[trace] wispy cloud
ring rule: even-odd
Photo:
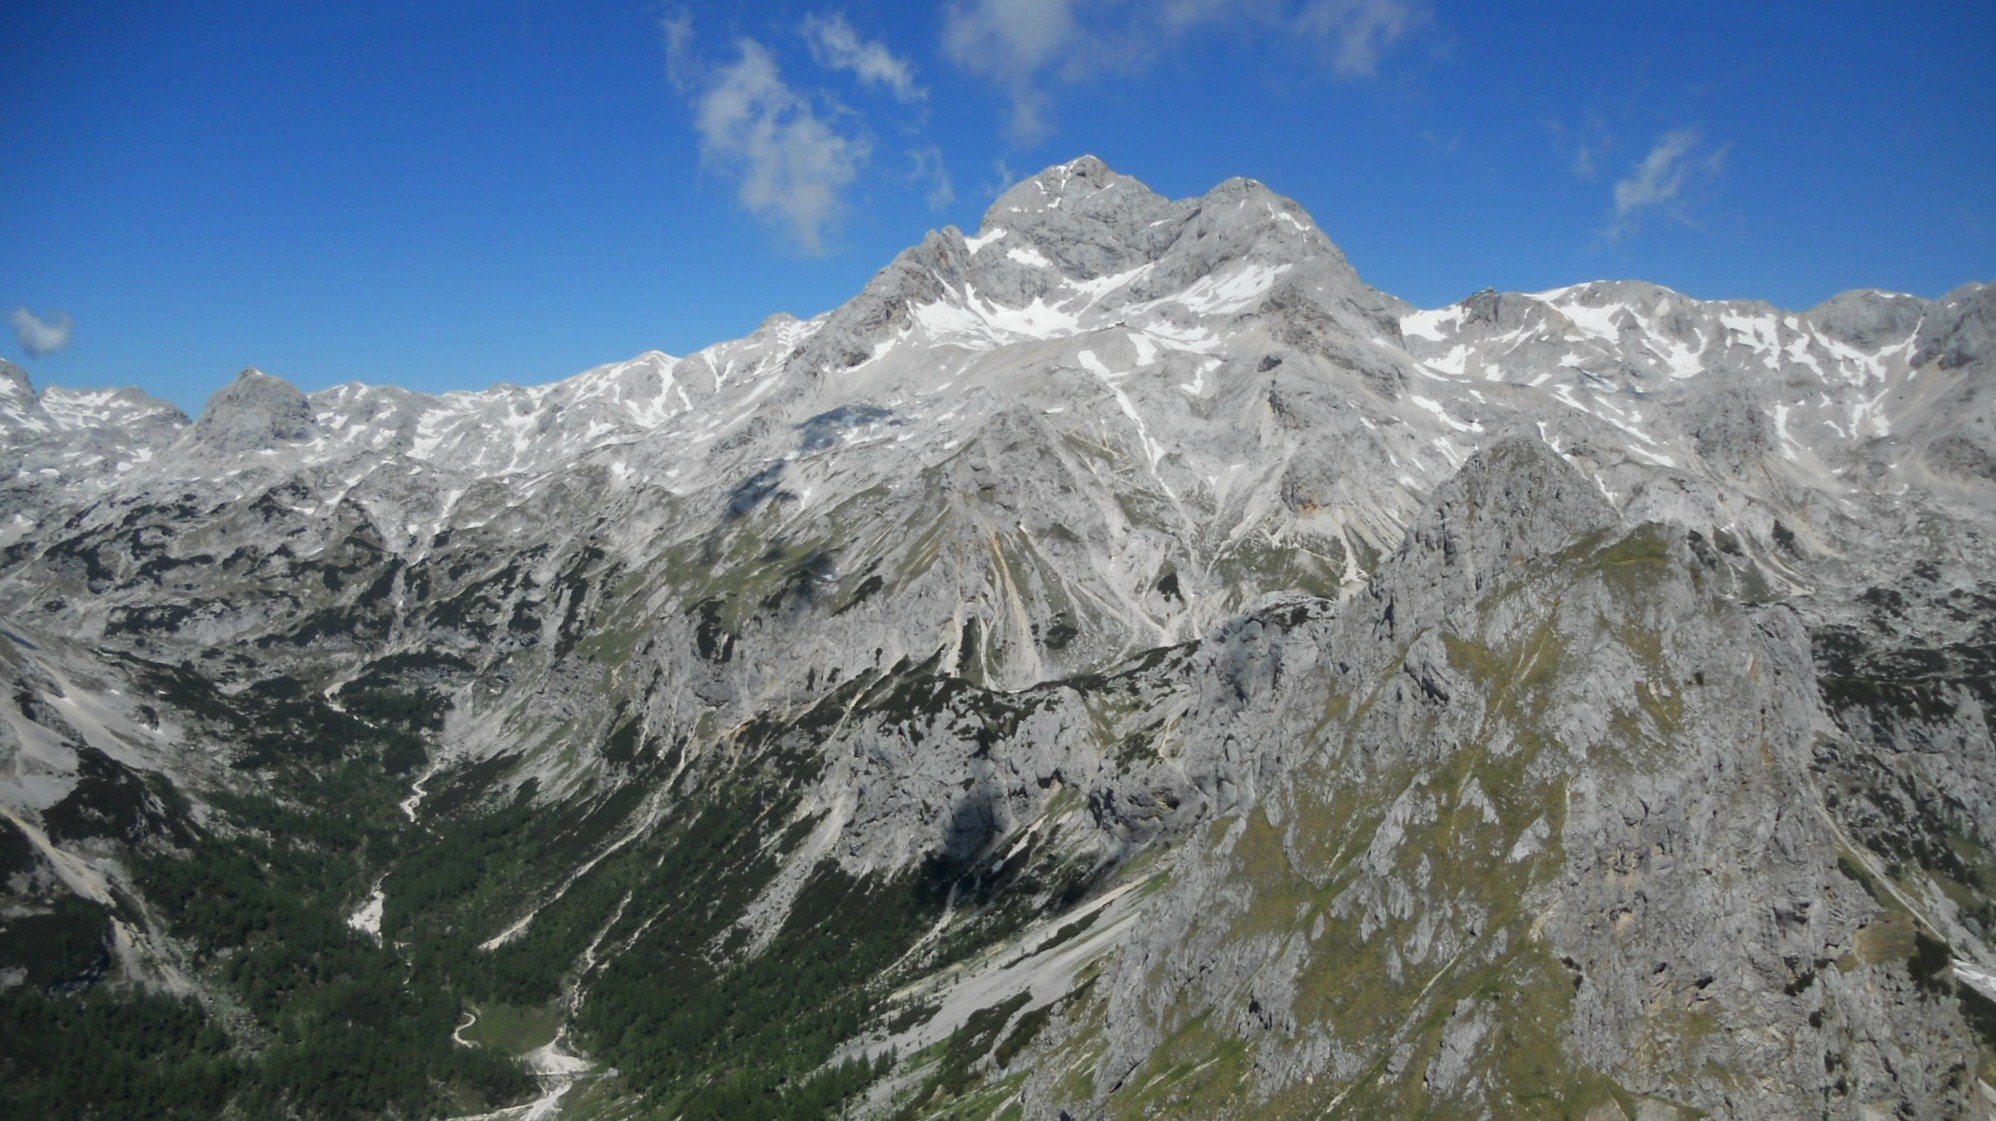
[[[1602,161],[1614,147],[1616,139],[1600,111],[1590,109],[1583,115],[1579,124],[1570,126],[1558,117],[1543,118],[1540,123],[1550,135],[1555,151],[1568,160],[1573,174],[1581,179],[1591,181],[1597,177]]]
[[[1593,181],[1598,173],[1600,161],[1614,147],[1614,137],[1608,132],[1605,124],[1598,114],[1589,114],[1577,133],[1572,161],[1572,169],[1575,175],[1584,180]]]
[[[66,347],[71,340],[74,324],[73,318],[65,312],[57,311],[45,319],[36,315],[23,305],[15,309],[9,316],[9,321],[14,330],[19,346],[29,357],[40,358]]]
[[[1445,135],[1431,129],[1421,131],[1420,139],[1441,157],[1454,157],[1460,149],[1463,135],[1459,132]]]
[[[1011,99],[1010,130],[1014,141],[1030,145],[1051,132],[1052,86],[1141,67],[1185,39],[1225,32],[1247,37],[1273,37],[1326,51],[1332,73],[1347,80],[1374,76],[1384,56],[1395,45],[1433,19],[1427,0],[1177,0],[1132,4],[1117,0],[952,0],[945,8],[944,54],[964,70],[994,81]]]
[[[1643,209],[1669,203],[1681,193],[1688,170],[1686,158],[1700,141],[1698,131],[1691,129],[1677,129],[1664,134],[1630,176],[1618,181],[1614,186],[1615,214],[1620,219]]]
[[[1592,180],[1596,173],[1596,147],[1583,139],[1576,147],[1572,166],[1575,175],[1583,179]]]
[[[871,143],[864,131],[832,109],[821,113],[820,106],[786,84],[771,53],[754,39],[738,39],[736,61],[710,69],[693,54],[691,22],[683,18],[665,22],[668,73],[675,85],[692,100],[704,158],[716,170],[735,181],[737,201],[753,215],[781,226],[804,252],[824,253],[827,233],[843,210],[842,195],[871,155]]]
[[[1015,140],[1030,144],[1042,139],[1050,129],[1045,114],[1050,101],[1041,88],[1041,73],[1072,51],[1082,36],[1070,0],[957,0],[946,8],[943,42],[945,54],[965,70],[992,79],[1006,91],[1012,102],[1010,128]]]
[[[908,154],[910,167],[909,182],[929,187],[925,199],[932,210],[941,210],[955,201],[956,196],[953,181],[941,150],[937,145],[930,144],[911,150]]]
[[[1252,34],[1280,34],[1297,40],[1330,47],[1334,72],[1347,79],[1374,75],[1383,56],[1394,45],[1434,19],[1428,0],[1164,0],[1155,7],[1158,25],[1172,37],[1196,29],[1203,31],[1230,27]]]
[[[1346,78],[1369,77],[1376,73],[1381,56],[1393,45],[1431,17],[1426,5],[1415,0],[1311,0],[1303,5],[1294,22],[1298,30],[1332,44],[1334,71]]]
[[[674,87],[682,93],[687,93],[703,69],[693,52],[694,31],[691,14],[682,12],[662,19],[661,28],[666,54],[667,74]]]
[[[1688,209],[1688,193],[1715,180],[1722,173],[1731,145],[1706,150],[1699,129],[1678,127],[1663,134],[1639,163],[1613,186],[1614,220],[1604,235],[1612,241],[1634,230],[1648,213],[1659,212],[1680,223],[1694,224]]]
[[[991,177],[980,187],[980,193],[986,197],[995,199],[1021,181],[1022,176],[1014,170],[1003,157],[993,161],[991,167]]]
[[[864,83],[885,86],[902,102],[914,102],[924,99],[927,92],[915,84],[913,65],[908,59],[894,55],[882,42],[863,39],[841,14],[825,18],[809,14],[803,22],[802,31],[814,58],[820,65],[829,69],[850,71]]]

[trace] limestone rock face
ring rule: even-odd
[[[1982,1061],[1956,1010],[1920,1001],[1906,962],[1877,953],[1889,929],[1935,940],[1946,919],[1917,935],[1853,848],[1821,792],[1816,752],[1838,732],[1819,700],[1808,633],[1788,607],[1749,608],[1716,593],[1709,567],[1678,529],[1622,525],[1580,474],[1530,441],[1495,443],[1444,485],[1366,594],[1331,615],[1288,620],[1257,660],[1278,665],[1206,738],[1243,744],[1256,795],[1218,805],[1207,844],[1188,848],[1133,952],[1123,956],[1100,1027],[1109,1041],[1093,1092],[1244,1117],[1336,1102],[1360,1116],[1513,1114],[1552,1078],[1580,1111],[1636,1099],[1662,1115],[1790,1116],[1798,1100],[1835,1102],[1834,1114],[1970,1115],[1980,1106],[1950,1071]],[[1226,1095],[1200,1098],[1157,1085],[1193,1024],[1246,1042]],[[1855,1030],[1883,1001],[1912,1000],[1886,1031]],[[1070,1108],[1046,1080],[1047,1108]],[[1913,1054],[1946,1058],[1909,1071]]]
[[[304,394],[289,383],[254,369],[246,369],[213,398],[191,429],[192,442],[211,454],[226,456],[255,451],[267,451],[313,438],[317,429],[312,409]]]
[[[247,370],[194,421],[134,390],[42,389],[0,364],[0,985],[54,1001],[74,992],[189,994],[253,1072],[298,1032],[336,1032],[362,1000],[414,1026],[456,1024],[464,1008],[549,1010],[565,1029],[535,1055],[546,1114],[566,1101],[628,1117],[841,1108],[849,1117],[1518,1117],[1557,1109],[1585,1119],[1988,1117],[1996,1052],[1996,508],[1990,288],[1971,284],[1938,300],[1856,291],[1800,313],[1618,280],[1419,309],[1372,289],[1298,205],[1245,178],[1175,201],[1084,157],[1012,187],[971,234],[944,228],[894,259],[849,304],[680,357],[651,352],[547,385],[434,396],[355,383],[311,393]],[[478,1098],[443,1030],[403,1042],[442,1055],[412,1116]]]

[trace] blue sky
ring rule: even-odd
[[[1991,4],[1527,5],[1388,0],[955,0],[935,3],[672,4],[649,0],[107,4],[14,0],[0,35],[0,306],[11,320],[0,350],[43,385],[139,385],[193,412],[240,368],[251,364],[313,389],[352,379],[436,391],[546,381],[655,347],[675,354],[746,333],[771,312],[812,315],[845,301],[898,251],[944,223],[970,229],[1005,183],[1087,151],[1175,197],[1248,175],[1303,203],[1370,283],[1427,307],[1485,288],[1531,290],[1596,278],[1643,277],[1702,298],[1749,297],[1799,309],[1853,286],[1931,295],[1996,274],[1996,13]]]

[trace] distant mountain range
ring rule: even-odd
[[[1306,212],[1251,179],[1173,201],[1085,156],[1009,189],[971,237],[949,227],[901,254],[845,306],[678,358],[652,352],[545,386],[434,396],[355,383],[312,394],[248,369],[190,420],[142,391],[43,389],[0,367],[0,1074],[32,1116],[741,1118],[1822,1117],[1996,1117],[1996,287],[1971,283],[1938,300],[1862,290],[1799,313],[1617,280],[1419,310],[1367,286]]]

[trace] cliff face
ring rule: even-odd
[[[1133,1116],[1152,1104],[1208,1116],[1519,1115],[1554,1096],[1577,1116],[1793,1116],[1800,1102],[1838,1114],[1972,1115],[1980,1042],[1955,1005],[1941,940],[1967,934],[1946,904],[1933,915],[1895,889],[1829,810],[1817,757],[1840,733],[1820,702],[1807,631],[1789,607],[1738,603],[1683,529],[1620,523],[1584,478],[1535,441],[1494,444],[1444,486],[1366,593],[1324,617],[1249,623],[1239,637],[1271,671],[1201,713],[1218,725],[1188,738],[1237,745],[1248,796],[1221,807],[1184,851],[1148,929],[1104,978],[1105,999],[1072,1021],[1075,1039],[1102,1039],[1092,1099]]]

